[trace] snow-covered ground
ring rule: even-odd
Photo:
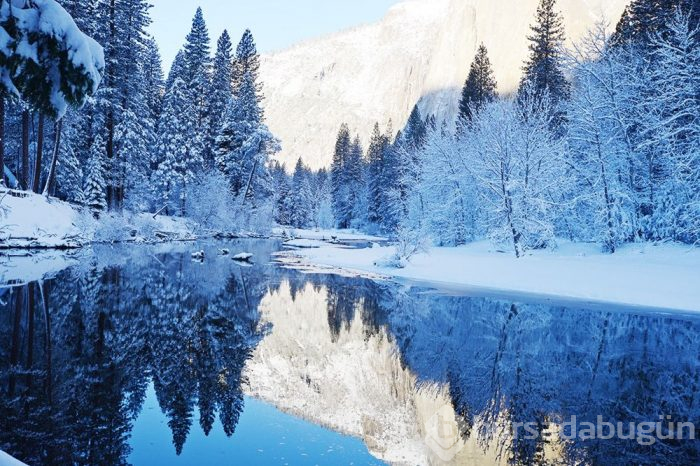
[[[295,240],[326,241],[330,241],[334,240],[341,241],[386,241],[386,238],[382,237],[364,234],[353,230],[336,230],[314,229],[299,229],[287,227],[277,227],[272,230],[274,235]],[[299,244],[314,244],[313,242],[305,243],[299,242]]]
[[[525,297],[554,298],[559,301],[582,301],[593,304],[612,303],[627,306],[694,312],[700,312],[700,248],[671,244],[638,244],[626,246],[614,255],[603,254],[597,245],[585,244],[561,243],[557,250],[536,252],[517,260],[511,252],[498,250],[485,241],[458,248],[433,248],[427,253],[417,255],[401,270],[376,265],[395,252],[394,246],[376,247],[365,249],[349,249],[318,241],[315,248],[308,247],[280,254],[280,259],[289,265],[310,271],[353,272],[367,276],[406,279],[447,290],[516,295]]]
[[[62,249],[76,248],[92,242],[102,242],[106,243],[124,241],[150,242],[193,239],[195,228],[193,222],[185,219],[147,214],[132,214],[128,213],[103,215],[99,221],[95,220],[90,212],[65,202],[32,193],[4,189],[0,190],[0,249]]]

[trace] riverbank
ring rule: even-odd
[[[396,253],[393,246],[376,246],[366,249],[350,249],[326,242],[306,240],[302,248],[293,241],[289,246],[294,248],[279,255],[279,259],[284,264],[311,272],[318,271],[407,280],[452,291],[494,294],[506,293],[539,298],[583,302],[593,304],[606,304],[674,311],[700,313],[700,249],[678,244],[634,244],[623,247],[614,255],[602,254],[598,245],[561,242],[557,250],[535,251],[520,260],[484,241],[457,248],[431,248],[429,252],[416,255],[401,269],[382,266],[386,258]]]
[[[88,209],[52,198],[28,192],[0,188],[0,250],[75,249],[91,243],[178,241],[196,239],[196,225],[187,219],[142,213],[137,214],[128,212],[113,214],[103,214],[97,221]]]

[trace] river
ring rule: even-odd
[[[0,290],[0,449],[31,465],[213,465],[236,464],[292,465],[439,464],[698,464],[700,442],[690,439],[690,423],[700,426],[700,319],[689,315],[529,301],[518,298],[459,295],[419,286],[345,276],[303,273],[276,265],[272,258],[282,244],[268,239],[162,245],[96,246],[71,258],[70,266],[44,280],[26,283],[18,280]],[[253,253],[254,264],[237,263],[230,256],[244,251]],[[204,260],[192,259],[192,252],[204,250]],[[589,422],[597,431],[586,431]]]

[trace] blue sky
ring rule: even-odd
[[[267,52],[283,49],[297,42],[361,24],[375,21],[382,18],[390,6],[400,0],[150,0],[154,6],[151,11],[153,22],[150,30],[158,42],[163,58],[164,68],[167,72],[174,57],[183,44],[191,25],[191,20],[198,5],[202,7],[212,40],[212,46],[215,47],[216,40],[223,30],[227,28],[236,44],[246,27],[251,29],[261,52]]]

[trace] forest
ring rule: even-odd
[[[346,125],[340,128],[331,171],[311,174],[300,161],[290,182],[277,172],[283,195],[278,196],[277,221],[301,226],[350,227],[397,236],[427,238],[437,245],[455,246],[486,238],[508,246],[519,257],[529,250],[555,246],[557,239],[599,243],[604,251],[613,253],[625,243],[646,241],[696,244],[700,237],[700,45],[698,10],[693,2],[634,0],[615,29],[602,22],[575,46],[567,48],[563,20],[553,0],[541,0],[530,38],[530,58],[524,66],[520,87],[514,95],[499,95],[485,45],[480,46],[463,89],[459,117],[453,130],[449,122],[440,122],[415,107],[405,127],[397,134],[376,124],[366,153]]]
[[[601,22],[581,41],[569,46],[556,0],[541,0],[531,28],[529,54],[517,92],[500,96],[486,46],[479,47],[462,92],[458,121],[440,121],[415,106],[406,124],[396,132],[391,121],[376,124],[367,149],[345,124],[339,129],[332,167],[313,173],[300,157],[295,167],[284,166],[273,158],[283,144],[266,127],[258,50],[251,32],[246,30],[235,48],[227,30],[212,45],[202,10],[198,8],[183,46],[165,78],[156,40],[148,34],[150,4],[144,0],[82,2],[78,0],[3,1],[0,23],[6,45],[0,61],[3,72],[0,160],[10,187],[52,195],[89,211],[95,218],[127,212],[143,212],[189,218],[208,230],[268,229],[275,224],[303,228],[350,228],[444,246],[457,246],[485,238],[506,246],[519,257],[529,250],[555,247],[558,239],[597,243],[609,254],[632,242],[679,242],[692,245],[700,241],[700,39],[697,4],[691,0],[633,0],[616,27]]]

